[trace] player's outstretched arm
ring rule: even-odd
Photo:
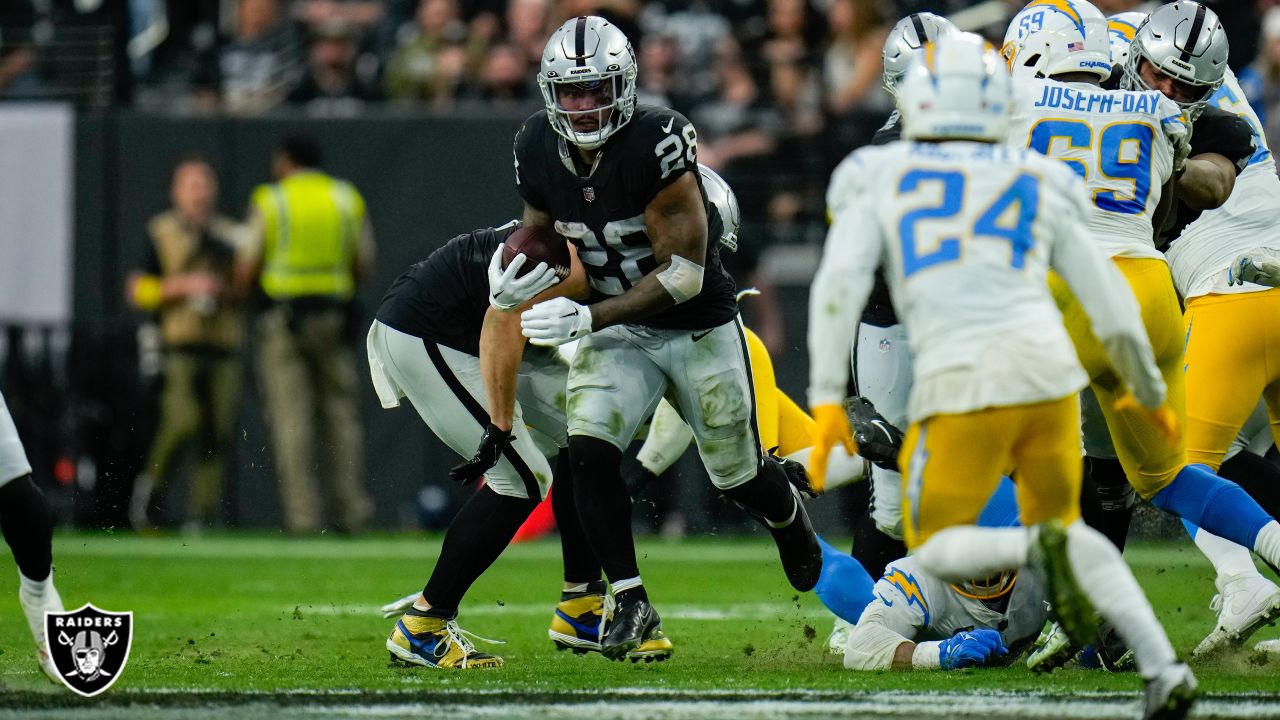
[[[706,212],[695,171],[685,171],[680,177],[657,193],[645,209],[646,229],[658,266],[624,293],[591,305],[592,331],[621,323],[635,321],[691,299],[701,292],[708,239],[708,226]]]

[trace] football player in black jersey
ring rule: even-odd
[[[617,660],[647,641],[663,638],[659,616],[650,604],[638,570],[630,522],[630,499],[620,473],[622,450],[664,395],[670,397],[693,431],[703,462],[715,486],[770,528],[790,584],[803,591],[813,588],[821,569],[821,551],[791,477],[803,484],[802,469],[766,456],[757,438],[746,345],[736,315],[733,280],[721,268],[715,239],[720,233],[718,216],[709,210],[697,169],[697,134],[692,124],[670,109],[636,104],[636,59],[629,41],[619,29],[598,16],[572,18],[553,33],[545,49],[538,78],[547,109],[526,120],[515,140],[517,187],[525,203],[524,220],[528,225],[552,227],[576,246],[592,291],[587,305],[561,297],[537,304],[521,315],[522,333],[538,346],[581,340],[570,369],[568,394],[569,442],[576,496],[584,531],[613,588],[616,609],[608,621],[601,652]]]
[[[568,368],[555,350],[542,348],[520,355],[509,374],[514,381],[495,390],[509,401],[493,403],[487,396],[485,378],[492,373],[507,377],[504,361],[511,353],[492,349],[510,344],[512,327],[519,341],[515,310],[531,306],[533,300],[568,294],[586,297],[586,280],[576,259],[568,278],[558,284],[555,270],[543,263],[517,278],[528,257],[517,255],[505,270],[500,267],[502,242],[519,226],[515,221],[502,227],[478,230],[456,237],[399,277],[387,292],[368,334],[368,355],[373,383],[383,407],[396,407],[405,396],[439,438],[464,457],[478,447],[475,457],[449,471],[453,479],[467,484],[485,474],[488,482],[465,503],[451,524],[430,579],[396,625],[386,643],[393,660],[416,665],[447,668],[501,667],[502,658],[476,651],[456,623],[459,605],[467,589],[495,560],[551,486],[553,461],[560,476],[567,475],[566,428],[563,401]],[[571,493],[555,493],[552,500],[561,529],[566,591],[558,611],[569,605],[569,618],[582,614],[572,609],[590,594],[598,608],[603,591],[600,568],[582,535]],[[567,637],[569,646],[597,649],[596,637]]]

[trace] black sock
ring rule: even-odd
[[[884,574],[886,565],[907,555],[905,543],[886,534],[877,527],[871,512],[869,510],[855,521],[852,555],[863,567],[873,580],[881,578]]]
[[[551,500],[561,542],[565,582],[573,584],[586,583],[600,580],[602,569],[586,538],[577,509],[570,457],[567,448],[559,452],[554,470],[554,482]]]
[[[423,592],[424,598],[439,615],[456,614],[461,599],[477,578],[486,571],[508,545],[521,525],[540,501],[498,495],[487,486],[476,491],[454,518],[446,533],[440,555]]]
[[[735,487],[721,490],[722,493],[756,517],[776,524],[785,523],[796,514],[797,510],[795,498],[784,470],[777,460],[765,456],[756,476],[750,480]]]
[[[1136,499],[1136,494],[1127,479],[1119,460],[1087,457],[1085,461],[1085,472],[1090,477],[1098,495],[1102,508],[1101,528],[1096,528],[1101,532],[1120,550],[1124,549]]]
[[[614,594],[615,598],[620,605],[631,601],[639,600],[648,601],[647,593],[643,585],[640,585]]]
[[[583,532],[608,579],[614,582],[639,576],[631,523],[631,499],[621,475],[622,452],[606,441],[586,436],[570,436],[569,445],[573,476],[573,492]]]
[[[1106,535],[1106,514],[1103,509],[1102,500],[1095,481],[1086,467],[1082,475],[1082,481],[1080,495],[1080,504],[1081,518],[1088,526]]]
[[[1272,517],[1280,516],[1280,468],[1271,462],[1247,451],[1242,451],[1222,464],[1217,474],[1221,477],[1237,483]]]
[[[28,474],[0,486],[0,529],[12,552],[19,570],[25,578],[35,581],[42,581],[49,577],[52,565],[51,543],[53,528],[52,512],[45,498]]]

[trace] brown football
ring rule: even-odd
[[[570,270],[570,256],[567,240],[549,228],[541,227],[519,227],[504,241],[502,257],[502,267],[506,268],[516,255],[523,253],[527,259],[516,276],[523,276],[543,261],[554,269],[561,281],[568,277]]]

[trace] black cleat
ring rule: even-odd
[[[1104,620],[1100,623],[1095,648],[1100,663],[1104,669],[1110,672],[1128,672],[1136,670],[1136,663],[1134,651],[1126,645],[1114,626]]]
[[[660,616],[648,601],[641,599],[632,599],[620,602],[607,619],[600,651],[609,660],[621,660],[629,657],[633,662],[643,659],[647,662],[666,659],[671,653],[671,642],[663,635]],[[644,653],[634,653],[643,647]]]
[[[774,447],[769,452],[770,457],[780,465],[789,484],[803,495],[815,499],[820,493],[815,490],[812,485],[806,469],[803,463],[776,455],[775,451],[779,448]]]
[[[902,431],[887,421],[866,398],[855,396],[847,399],[845,405],[851,429],[858,446],[859,454],[876,465],[887,470],[898,471],[898,456],[904,437]]]
[[[765,523],[774,539],[784,571],[792,587],[801,592],[807,592],[815,587],[821,575],[822,563],[822,551],[806,511],[798,490],[793,487],[794,513],[788,524],[783,527],[775,527],[770,523]]]

